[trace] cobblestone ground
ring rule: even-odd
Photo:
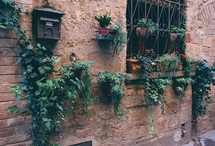
[[[191,140],[189,143],[190,144],[182,145],[183,146],[215,146],[215,130],[211,131],[196,138]]]

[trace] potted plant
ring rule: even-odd
[[[97,80],[104,94],[107,97],[106,102],[108,103],[113,102],[114,106],[114,115],[116,119],[119,119],[123,114],[123,112],[121,108],[120,107],[122,97],[125,95],[124,88],[122,83],[125,81],[129,80],[132,77],[122,73],[117,73],[119,72],[113,73],[109,71],[102,72],[104,71],[99,71]]]
[[[170,80],[171,78],[172,80],[172,77],[174,74],[178,69],[179,64],[180,62],[180,58],[179,60],[178,56],[172,56],[168,54],[164,54],[164,55],[158,58],[157,60],[161,60],[162,61],[161,66],[161,72],[162,74],[166,74]]]
[[[72,62],[69,66],[67,65],[63,66],[60,70],[60,73],[64,75],[64,77],[69,78],[73,78],[84,79],[86,71],[90,69],[93,66],[94,62],[92,61],[84,62],[79,61],[75,62]]]
[[[182,27],[181,29],[172,25],[171,26],[170,32],[171,31],[170,35],[170,39],[171,43],[175,43],[176,40],[179,39],[181,40],[186,34],[186,32]]]
[[[149,34],[154,32],[158,30],[158,24],[153,22],[151,19],[147,19],[143,18],[139,20],[137,24],[136,34],[141,41],[142,39],[142,41],[147,39],[149,36]]]
[[[141,72],[141,62],[138,58],[137,60],[137,57],[133,57],[130,59],[126,59],[127,67],[127,72],[130,73],[137,74]]]
[[[99,23],[100,28],[99,29],[99,34],[106,35],[109,31],[111,29],[106,28],[110,25],[111,25],[112,18],[110,16],[110,12],[109,15],[107,11],[105,15],[103,15],[95,16],[95,18]]]

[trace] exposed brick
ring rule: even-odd
[[[25,99],[24,101],[20,101],[20,105],[17,105],[19,104],[15,101],[1,102],[0,103],[0,111],[7,110],[8,108],[9,107],[15,105],[19,106],[18,107],[18,108],[22,108],[26,107],[27,103],[27,102]]]
[[[21,70],[20,66],[0,66],[0,75],[7,75],[18,74],[22,74],[22,70]]]
[[[0,93],[0,101],[14,101],[15,99],[15,95],[14,94],[12,95],[9,93]]]
[[[0,65],[3,66],[11,66],[18,65],[21,63],[17,64],[16,65],[17,57],[0,57]]]
[[[0,120],[4,119],[13,118],[17,117],[19,115],[17,114],[10,113],[7,111],[0,111]]]
[[[15,44],[17,44],[17,40],[15,39],[9,39],[1,38],[0,41],[0,48],[5,48],[14,47],[18,46]]]
[[[16,38],[16,32],[10,29],[0,29],[0,38]]]
[[[23,141],[27,141],[30,140],[31,132],[31,124],[27,124],[25,125],[24,125],[16,127],[3,129],[3,131],[14,131],[16,132],[9,133],[8,136],[4,137],[0,137],[0,145],[4,146],[3,145],[18,143]],[[7,135],[7,132],[5,132],[5,135]]]
[[[17,56],[18,52],[19,49],[17,48],[0,48],[0,56],[3,57],[7,56],[8,57],[12,57]]]
[[[26,124],[31,123],[31,116],[17,116],[19,117],[8,119],[0,120],[0,126],[1,130],[3,128],[11,127],[20,126]]]
[[[188,32],[185,38],[186,43],[190,43],[192,39],[191,38],[190,32],[189,34]]]
[[[29,140],[27,141],[14,144],[10,144],[10,146],[30,146],[32,143],[31,139],[29,142]]]
[[[6,84],[0,84],[0,92],[3,93],[7,93],[11,91],[11,88],[9,87],[14,86],[14,84],[10,84],[4,83]]]
[[[22,75],[0,75],[0,84],[5,83],[19,83],[20,81],[20,77],[21,79]]]

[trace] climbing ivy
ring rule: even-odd
[[[51,74],[54,70],[54,63],[59,61],[59,58],[52,55],[51,49],[47,49],[39,44],[33,45],[31,38],[26,35],[26,31],[20,27],[18,18],[21,12],[22,6],[21,4],[14,1],[8,0],[0,0],[0,28],[3,29],[11,25],[16,32],[16,35],[20,49],[18,54],[18,58],[17,63],[21,62],[21,67],[23,71],[23,77],[20,81],[20,83],[10,88],[12,89],[11,93],[15,95],[18,104],[20,104],[21,97],[26,98],[29,106],[27,110],[22,109],[17,107],[17,105],[8,108],[9,112],[32,113],[32,124],[33,128],[32,135],[32,145],[36,145],[41,146],[50,145],[50,137],[56,130],[57,125],[64,119],[65,100],[70,100],[73,104],[78,94],[78,90],[81,90],[81,96],[83,100],[82,106],[85,113],[88,105],[93,102],[91,87],[91,75],[88,70],[92,66],[86,63],[81,63],[79,62],[75,64],[73,62],[74,68],[69,68],[64,73],[61,68],[60,75],[64,77],[52,78]],[[81,69],[86,69],[86,76],[83,78],[77,78],[75,72]]]
[[[213,102],[213,98],[212,100],[209,95],[211,88],[211,84],[215,85],[214,73],[215,69],[214,67],[208,65],[206,60],[201,60],[197,62],[195,67],[196,69],[196,74],[194,78],[194,82],[192,85],[192,89],[193,107],[192,111],[193,115],[193,121],[195,122],[199,114],[207,114],[209,110],[208,105]]]

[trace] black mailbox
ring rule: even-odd
[[[56,40],[60,40],[61,34],[61,18],[64,14],[61,12],[54,10],[50,8],[44,8],[40,9],[34,9],[33,12],[33,29],[36,39],[43,39]]]

